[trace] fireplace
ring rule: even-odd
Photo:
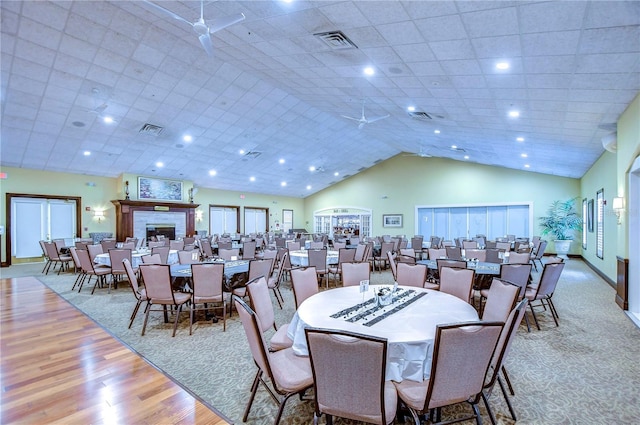
[[[162,224],[146,224],[146,236],[147,240],[152,240],[157,239],[157,236],[161,235],[170,240],[175,240],[176,236],[175,225],[170,223],[164,223]]]
[[[167,202],[158,202],[126,200],[111,200],[116,209],[116,239],[123,242],[126,237],[132,236],[141,240],[155,233],[159,233],[174,239],[193,235],[195,231],[195,211],[200,204]]]

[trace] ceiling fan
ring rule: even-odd
[[[199,19],[194,22],[191,22],[184,18],[148,0],[143,1],[175,19],[186,23],[191,26],[198,35],[201,45],[209,56],[213,56],[213,46],[210,34],[214,33],[245,19],[245,15],[241,13],[225,17],[205,21],[204,16],[204,0],[201,0],[201,14]]]
[[[362,129],[363,128],[365,124],[370,124],[377,121],[381,120],[390,116],[389,114],[388,114],[384,116],[376,117],[367,119],[365,115],[364,108],[364,102],[363,100],[362,111],[362,115],[360,118],[356,118],[343,115],[342,116],[342,117],[355,121],[359,123],[358,128],[358,129]]]

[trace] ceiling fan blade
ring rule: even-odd
[[[152,2],[147,0],[142,0],[146,3],[161,11],[177,20],[183,21],[193,27],[193,23],[187,20],[171,11],[160,6]]]
[[[209,34],[204,34],[199,36],[199,39],[204,49],[209,56],[213,56],[213,46],[212,41]]]
[[[390,116],[388,113],[387,115],[378,117],[375,117],[367,120],[368,123],[372,123],[386,118]]]
[[[209,29],[209,33],[214,33],[234,24],[239,22],[245,19],[245,15],[242,13],[231,15],[226,17],[218,18],[205,21]]]
[[[340,115],[343,117],[347,119],[359,122],[362,120],[358,118],[348,117],[350,116]]]

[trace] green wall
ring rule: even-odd
[[[417,229],[416,218],[416,207],[431,205],[462,205],[504,203],[533,203],[534,234],[538,234],[537,217],[544,215],[552,200],[576,197],[580,195],[580,183],[578,179],[567,178],[439,158],[426,158],[398,155],[305,199],[306,220],[313,224],[313,211],[331,207],[359,207],[372,209],[372,235],[379,235],[390,232],[382,226],[382,214],[404,214],[403,228],[393,228],[393,234],[414,235]],[[580,244],[574,242],[571,253],[580,254]],[[548,250],[554,251],[552,242]],[[578,240],[582,235],[576,234]]]
[[[1,171],[7,173],[7,178],[0,181],[2,205],[0,209],[0,223],[6,226],[6,210],[5,205],[6,193],[82,197],[82,214],[80,218],[82,226],[82,237],[88,237],[89,232],[111,232],[115,234],[115,207],[110,201],[116,199],[124,199],[124,181],[130,181],[130,199],[137,199],[137,175],[125,174],[117,178],[110,178],[76,174],[51,172],[7,167],[3,167]],[[196,230],[209,230],[209,204],[231,206],[269,208],[269,220],[272,225],[276,219],[282,224],[282,209],[294,209],[294,228],[305,227],[304,203],[302,199],[288,197],[229,191],[200,188],[194,197],[194,203],[201,204],[197,211],[202,211],[202,219],[196,223]],[[98,209],[105,210],[105,218],[98,223],[92,212]],[[188,190],[193,186],[192,182],[185,181],[183,186],[185,202],[188,202]],[[2,262],[6,262],[6,231],[2,238]],[[243,230],[244,222],[241,208],[241,231]],[[88,206],[92,211],[85,211]]]

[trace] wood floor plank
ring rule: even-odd
[[[211,407],[191,394],[147,362],[35,278],[0,279],[1,298],[0,321],[2,361],[0,365],[0,423],[103,423],[108,422],[146,424],[168,423],[175,424],[205,424],[221,425],[231,423]]]

